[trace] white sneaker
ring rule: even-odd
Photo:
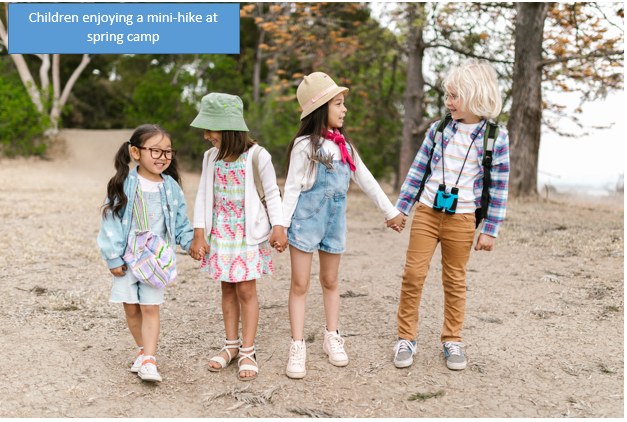
[[[325,328],[325,336],[323,344],[323,348],[324,352],[328,355],[330,363],[336,366],[341,367],[348,365],[348,357],[344,349],[344,340],[337,331],[328,332]]]
[[[159,382],[163,380],[162,379],[157,369],[156,362],[153,356],[145,356],[141,366],[138,372],[138,375],[142,380],[147,381]]]
[[[301,379],[305,377],[306,373],[306,345],[304,340],[296,341],[292,340],[291,343],[286,371],[287,377],[294,379]]]
[[[143,361],[144,356],[144,352],[143,349],[140,349],[136,356],[135,360],[130,369],[130,371],[134,373],[138,373]]]

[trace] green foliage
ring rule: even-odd
[[[398,145],[402,128],[398,104],[402,101],[404,82],[402,59],[395,36],[371,17],[367,6],[347,3],[331,4],[299,5],[291,9],[289,21],[282,27],[269,15],[263,42],[278,48],[270,51],[261,48],[259,99],[254,101],[253,75],[259,47],[260,26],[251,18],[241,19],[240,55],[98,55],[93,57],[88,74],[77,82],[63,121],[65,127],[105,128],[135,127],[148,122],[159,124],[172,134],[174,145],[183,161],[196,168],[200,166],[202,154],[208,147],[199,130],[188,126],[195,116],[201,97],[211,92],[224,92],[240,96],[244,100],[245,117],[253,138],[270,151],[278,175],[285,175],[287,146],[298,129],[300,110],[296,97],[296,88],[303,75],[315,71],[323,71],[351,89],[347,102],[348,113],[346,127],[362,158],[376,178],[392,174],[398,160]],[[65,76],[73,67],[69,60],[64,60],[61,72]],[[270,4],[261,6],[262,13],[269,13],[269,9],[290,6]],[[299,26],[302,30],[292,31],[293,25]],[[312,18],[318,23],[313,26],[309,23]]]
[[[43,155],[46,149],[46,144],[43,137],[43,132],[48,126],[48,120],[37,112],[21,81],[8,62],[8,56],[0,57],[0,151],[3,155],[12,156]]]
[[[172,83],[173,75],[169,73],[162,67],[155,66],[146,72],[137,84],[132,92],[131,102],[125,107],[124,116],[125,125],[132,128],[147,123],[153,123],[161,126],[172,135],[173,146],[181,155],[194,160],[199,160],[206,146],[200,133],[196,130],[192,131],[189,126],[196,114],[195,105],[183,98],[181,87],[176,83]]]
[[[286,176],[287,148],[294,135],[300,123],[299,117],[300,111],[296,101],[278,101],[276,95],[268,95],[262,104],[257,104],[248,98],[243,99],[248,104],[248,108],[245,112],[245,117],[251,131],[250,136],[270,152],[275,169],[278,175]]]

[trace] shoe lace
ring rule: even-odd
[[[156,374],[158,373],[157,368],[154,364],[150,363],[146,364],[142,364],[141,369],[142,372],[145,373],[152,374]]]
[[[402,352],[407,351],[409,351],[413,354],[411,355],[415,354],[416,348],[416,346],[411,342],[407,340],[403,339],[402,339],[397,342],[397,343],[394,350],[395,356]]]
[[[344,344],[344,340],[341,336],[337,335],[335,336],[329,336],[328,342],[332,353],[334,354],[345,353],[343,346]]]
[[[291,347],[290,350],[290,355],[289,359],[291,363],[297,364],[299,365],[303,365],[304,363],[305,354],[303,352],[304,347],[302,344],[294,342]]]
[[[444,343],[444,347],[445,346],[447,350],[449,355],[456,355],[461,356],[462,354],[461,348],[461,344],[452,342],[448,342]]]

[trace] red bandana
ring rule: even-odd
[[[345,138],[339,131],[335,130],[333,132],[327,131],[323,134],[325,139],[331,140],[338,145],[340,149],[342,162],[344,163],[348,162],[350,170],[354,172],[356,168],[352,158],[347,149],[346,144]]]

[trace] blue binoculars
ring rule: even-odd
[[[440,184],[434,200],[433,209],[444,212],[450,214],[455,214],[458,200],[458,187],[452,187],[450,194],[446,192],[446,184]]]

